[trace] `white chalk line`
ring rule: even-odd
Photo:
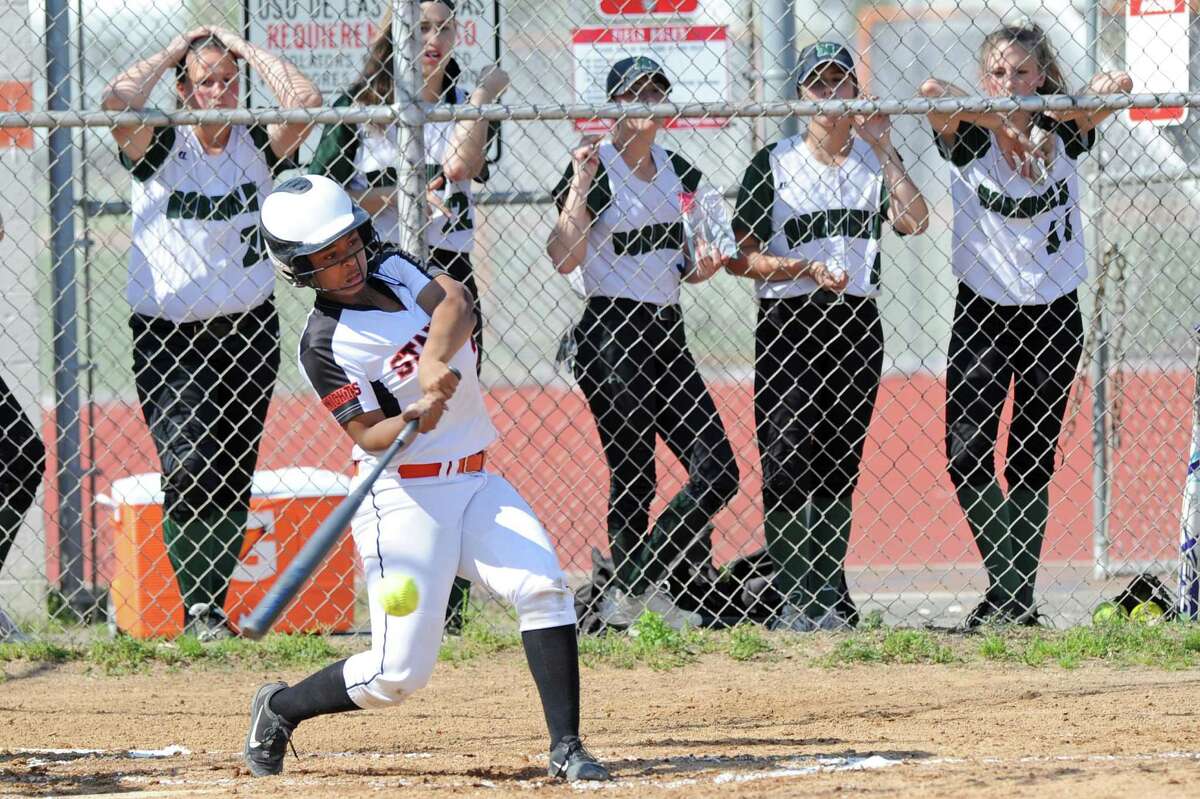
[[[582,782],[571,785],[577,791],[598,791],[639,786],[654,789],[676,789],[690,786],[740,784],[759,781],[792,779],[826,773],[877,771],[904,764],[929,768],[976,764],[995,766],[1047,763],[1121,763],[1177,761],[1200,761],[1200,752],[1172,751],[1151,753],[1034,755],[1017,757],[957,757],[899,758],[876,755],[841,757],[799,757],[774,761],[773,768],[732,771],[727,768],[736,758],[707,755],[665,758],[664,762],[691,762],[716,769],[725,768],[716,774],[670,779],[654,776],[620,777],[609,783]],[[131,750],[17,748],[5,750],[10,753],[31,755],[27,762],[30,766],[61,762],[70,756],[115,759],[160,759],[191,756],[192,752],[181,746],[173,745],[161,749]],[[141,774],[118,778],[131,785],[153,781],[158,785],[167,786],[165,790],[118,794],[111,796],[168,797],[194,792],[208,793],[237,784],[241,780],[228,777],[209,779],[183,777],[172,779]],[[311,758],[362,758],[374,760],[404,760],[429,759],[435,756],[427,752],[369,753],[355,752],[308,753]],[[535,788],[553,785],[542,780],[495,781],[477,778],[467,780],[448,778],[444,787],[472,786],[496,789],[513,786]],[[285,773],[282,782],[288,785],[328,785],[332,783],[363,784],[351,775],[310,775],[289,780]],[[377,787],[402,787],[410,782],[399,777],[382,780],[376,774],[366,783]],[[739,760],[752,767],[755,761]],[[437,790],[426,781],[426,788]],[[97,799],[105,795],[91,795]]]

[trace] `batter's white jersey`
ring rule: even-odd
[[[1087,275],[1079,199],[1077,158],[1093,146],[1094,130],[1082,135],[1074,122],[1059,123],[1039,115],[1037,125],[1053,135],[1054,154],[1047,178],[1035,185],[1008,166],[992,133],[974,124],[960,123],[951,144],[934,132],[939,153],[951,163],[951,192],[954,209],[952,265],[955,276],[977,294],[1001,305],[1046,305],[1076,289]]]
[[[418,304],[416,298],[438,272],[429,271],[398,251],[385,251],[370,267],[368,280],[375,289],[394,297],[404,309],[392,312],[370,307],[337,304],[318,297],[309,318],[299,346],[299,359],[304,375],[338,423],[377,409],[389,417],[400,416],[404,407],[421,399],[416,367],[429,333],[430,317]],[[449,462],[480,452],[495,440],[497,433],[490,420],[476,373],[476,353],[470,339],[449,361],[463,376],[436,429],[420,436],[396,458],[395,464]],[[377,454],[354,447],[354,459],[373,466]]]
[[[195,321],[252,310],[272,296],[275,274],[263,248],[259,231],[259,203],[273,188],[273,173],[291,165],[273,155],[265,127],[233,125],[226,148],[217,155],[207,154],[190,127],[157,127],[149,149],[137,163],[120,156],[134,177],[132,195],[133,236],[126,296],[134,312],[177,322]]]

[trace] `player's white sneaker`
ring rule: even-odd
[[[666,625],[676,630],[681,629],[685,626],[698,627],[702,621],[700,614],[686,610],[676,605],[669,595],[659,589],[651,588],[641,598],[645,610],[653,612],[661,616]]]
[[[251,721],[244,748],[244,761],[254,777],[277,775],[283,771],[283,761],[295,726],[271,710],[269,704],[272,696],[287,687],[286,683],[274,682],[262,686],[256,691],[251,704]]]
[[[604,625],[618,629],[625,629],[632,625],[646,609],[640,596],[630,594],[618,588],[610,588],[603,593],[596,610],[597,616]]]
[[[550,776],[569,781],[606,781],[611,779],[608,770],[589,753],[578,736],[568,736],[561,739],[550,751],[548,771]]]
[[[232,633],[228,626],[226,617],[222,611],[206,604],[198,603],[190,607],[188,611],[188,621],[183,632],[194,636],[201,642],[212,642],[232,637]]]
[[[4,610],[0,608],[0,643],[24,643],[30,640],[20,629]]]
[[[806,632],[812,632],[818,629],[816,622],[810,618],[799,605],[788,602],[771,618],[768,624],[769,629],[773,631]]]

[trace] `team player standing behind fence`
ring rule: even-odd
[[[258,449],[279,364],[279,324],[273,302],[274,276],[258,231],[259,204],[272,188],[274,174],[286,167],[310,130],[307,124],[237,125],[221,123],[179,127],[117,126],[112,131],[123,165],[131,172],[133,228],[127,295],[132,311],[133,365],[139,401],[161,462],[164,494],[164,538],[184,602],[186,630],[204,639],[229,635],[222,607],[244,535]],[[191,109],[236,109],[239,99],[239,61],[249,62],[285,108],[320,107],[322,95],[296,67],[222,28],[201,28],[175,38],[168,47],[122,72],[107,88],[102,107],[112,111],[143,108],[163,74],[173,71],[179,105]]]

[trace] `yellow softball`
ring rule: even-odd
[[[379,602],[385,613],[392,616],[405,616],[411,613],[417,608],[419,601],[419,593],[416,583],[411,577],[405,575],[385,576],[381,582],[379,589]]]

